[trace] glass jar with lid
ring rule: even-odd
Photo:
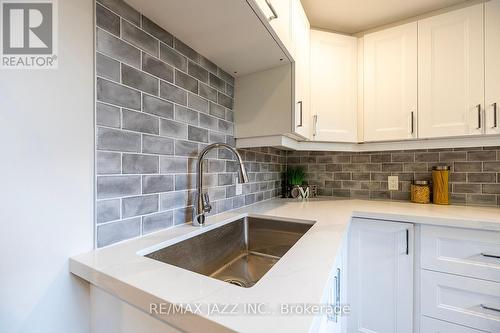
[[[446,165],[439,165],[433,167],[432,173],[433,187],[433,204],[448,205],[449,203],[449,180],[450,166]]]
[[[425,180],[420,180],[418,181],[414,181],[411,186],[411,201],[415,203],[427,204],[430,203],[431,193],[431,187],[429,181]]]

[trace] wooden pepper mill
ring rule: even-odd
[[[448,205],[449,203],[449,173],[450,167],[445,165],[442,165],[433,167],[432,175],[433,183],[433,204]]]

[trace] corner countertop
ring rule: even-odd
[[[315,317],[302,315],[278,315],[281,304],[320,304],[339,248],[352,217],[370,218],[414,223],[500,231],[500,208],[453,206],[423,205],[401,202],[350,200],[338,200],[318,198],[305,201],[282,199],[273,199],[207,218],[206,226],[202,228],[184,225],[151,234],[70,258],[70,268],[72,273],[144,311],[150,313],[150,303],[178,304],[182,305],[191,304],[219,305],[205,310],[167,315],[168,309],[153,316],[185,332],[197,332],[202,326],[204,332],[309,332]],[[243,288],[147,258],[141,255],[225,224],[247,215],[283,218],[289,220],[303,220],[316,222],[313,226],[257,284],[250,288]],[[245,315],[241,313],[243,304],[263,304],[266,315]],[[231,304],[231,309],[222,309],[223,304]],[[232,311],[237,305],[240,312]]]

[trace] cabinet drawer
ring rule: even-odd
[[[423,316],[421,322],[421,332],[424,333],[452,333],[450,332],[457,333],[482,333],[482,331],[477,330],[463,326],[458,325],[447,322],[440,320]]]
[[[421,270],[421,309],[422,315],[431,317],[489,332],[500,332],[500,283],[441,273],[425,270]]]
[[[422,226],[421,231],[421,262],[422,268],[427,269],[500,282],[500,232],[479,230],[426,226]]]

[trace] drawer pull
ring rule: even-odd
[[[481,255],[485,257],[492,258],[500,259],[500,255],[496,255],[484,253],[481,253]]]
[[[486,309],[484,310],[489,310],[493,311],[500,312],[500,308],[496,308],[488,305],[482,304],[480,304],[481,308]]]

